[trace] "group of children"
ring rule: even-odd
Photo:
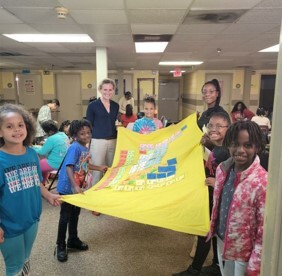
[[[0,247],[6,267],[6,275],[28,275],[30,267],[29,260],[31,249],[36,235],[41,209],[40,193],[52,204],[56,206],[61,204],[61,208],[57,239],[57,260],[62,261],[67,261],[67,248],[79,250],[88,250],[88,245],[79,239],[77,231],[78,217],[80,212],[80,208],[64,202],[59,202],[60,196],[69,194],[83,192],[74,179],[74,172],[79,170],[82,153],[89,151],[89,144],[91,140],[91,124],[86,120],[76,120],[71,123],[68,134],[75,140],[68,149],[59,176],[57,187],[58,194],[50,193],[42,184],[42,176],[38,157],[35,151],[30,148],[35,131],[34,121],[27,111],[17,105],[5,104],[0,109],[0,225]],[[260,165],[258,156],[263,147],[261,131],[258,125],[250,121],[237,122],[230,126],[230,118],[224,113],[218,112],[210,117],[207,127],[209,138],[214,146],[206,166],[207,174],[206,185],[214,187],[213,200],[209,238],[217,236],[217,245],[212,243],[218,250],[219,265],[222,275],[259,275],[262,244],[263,218],[267,178],[267,173]],[[137,121],[132,130],[141,133],[148,133],[162,127],[161,122],[154,118],[155,106],[154,98],[148,96],[144,103],[145,117]],[[89,169],[106,172],[107,166],[96,166],[89,164]],[[199,275],[187,270],[174,275]],[[69,228],[69,235],[66,241],[67,228]]]

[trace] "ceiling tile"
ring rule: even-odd
[[[169,10],[159,9],[157,10],[145,9],[143,10],[129,10],[129,19],[131,24],[179,24],[182,20],[186,13],[185,10]]]
[[[80,24],[126,24],[127,22],[127,17],[125,11],[119,10],[75,10],[70,12],[71,16]]]

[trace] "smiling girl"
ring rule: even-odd
[[[258,155],[264,147],[261,130],[258,125],[250,121],[240,121],[230,126],[227,130],[223,145],[229,149],[230,154],[230,158],[219,165],[216,172],[216,179],[214,193],[214,201],[212,213],[210,236],[217,235],[218,254],[220,267],[222,275],[226,275],[230,276],[235,275],[241,276],[248,275],[259,275],[260,270],[263,230],[265,199],[266,194],[267,172],[261,167]]]
[[[3,256],[6,268],[6,275],[29,275],[30,265],[29,260],[33,244],[36,237],[40,217],[42,209],[41,195],[52,205],[59,205],[59,195],[50,193],[42,184],[42,176],[38,157],[35,151],[30,147],[32,143],[36,130],[34,121],[30,114],[20,106],[10,104],[6,104],[0,107],[0,250]]]

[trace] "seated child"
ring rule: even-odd
[[[64,158],[68,148],[69,142],[67,135],[63,132],[58,131],[57,123],[52,120],[47,120],[42,123],[41,126],[44,131],[47,135],[48,138],[42,146],[43,147],[35,146],[34,145],[34,149],[38,154],[41,158],[40,161],[40,165],[42,173],[43,179],[42,183],[45,185],[47,181],[49,173],[54,170],[57,170],[60,166]]]

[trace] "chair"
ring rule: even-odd
[[[260,128],[262,132],[263,138],[263,142],[264,140],[265,144],[269,144],[269,136],[268,138],[269,131],[268,126],[264,125],[260,125]]]
[[[48,189],[49,191],[55,189],[55,187],[52,188],[53,185],[58,176],[59,170],[54,170],[50,172],[48,178],[48,184],[50,180],[51,182],[48,187]]]

